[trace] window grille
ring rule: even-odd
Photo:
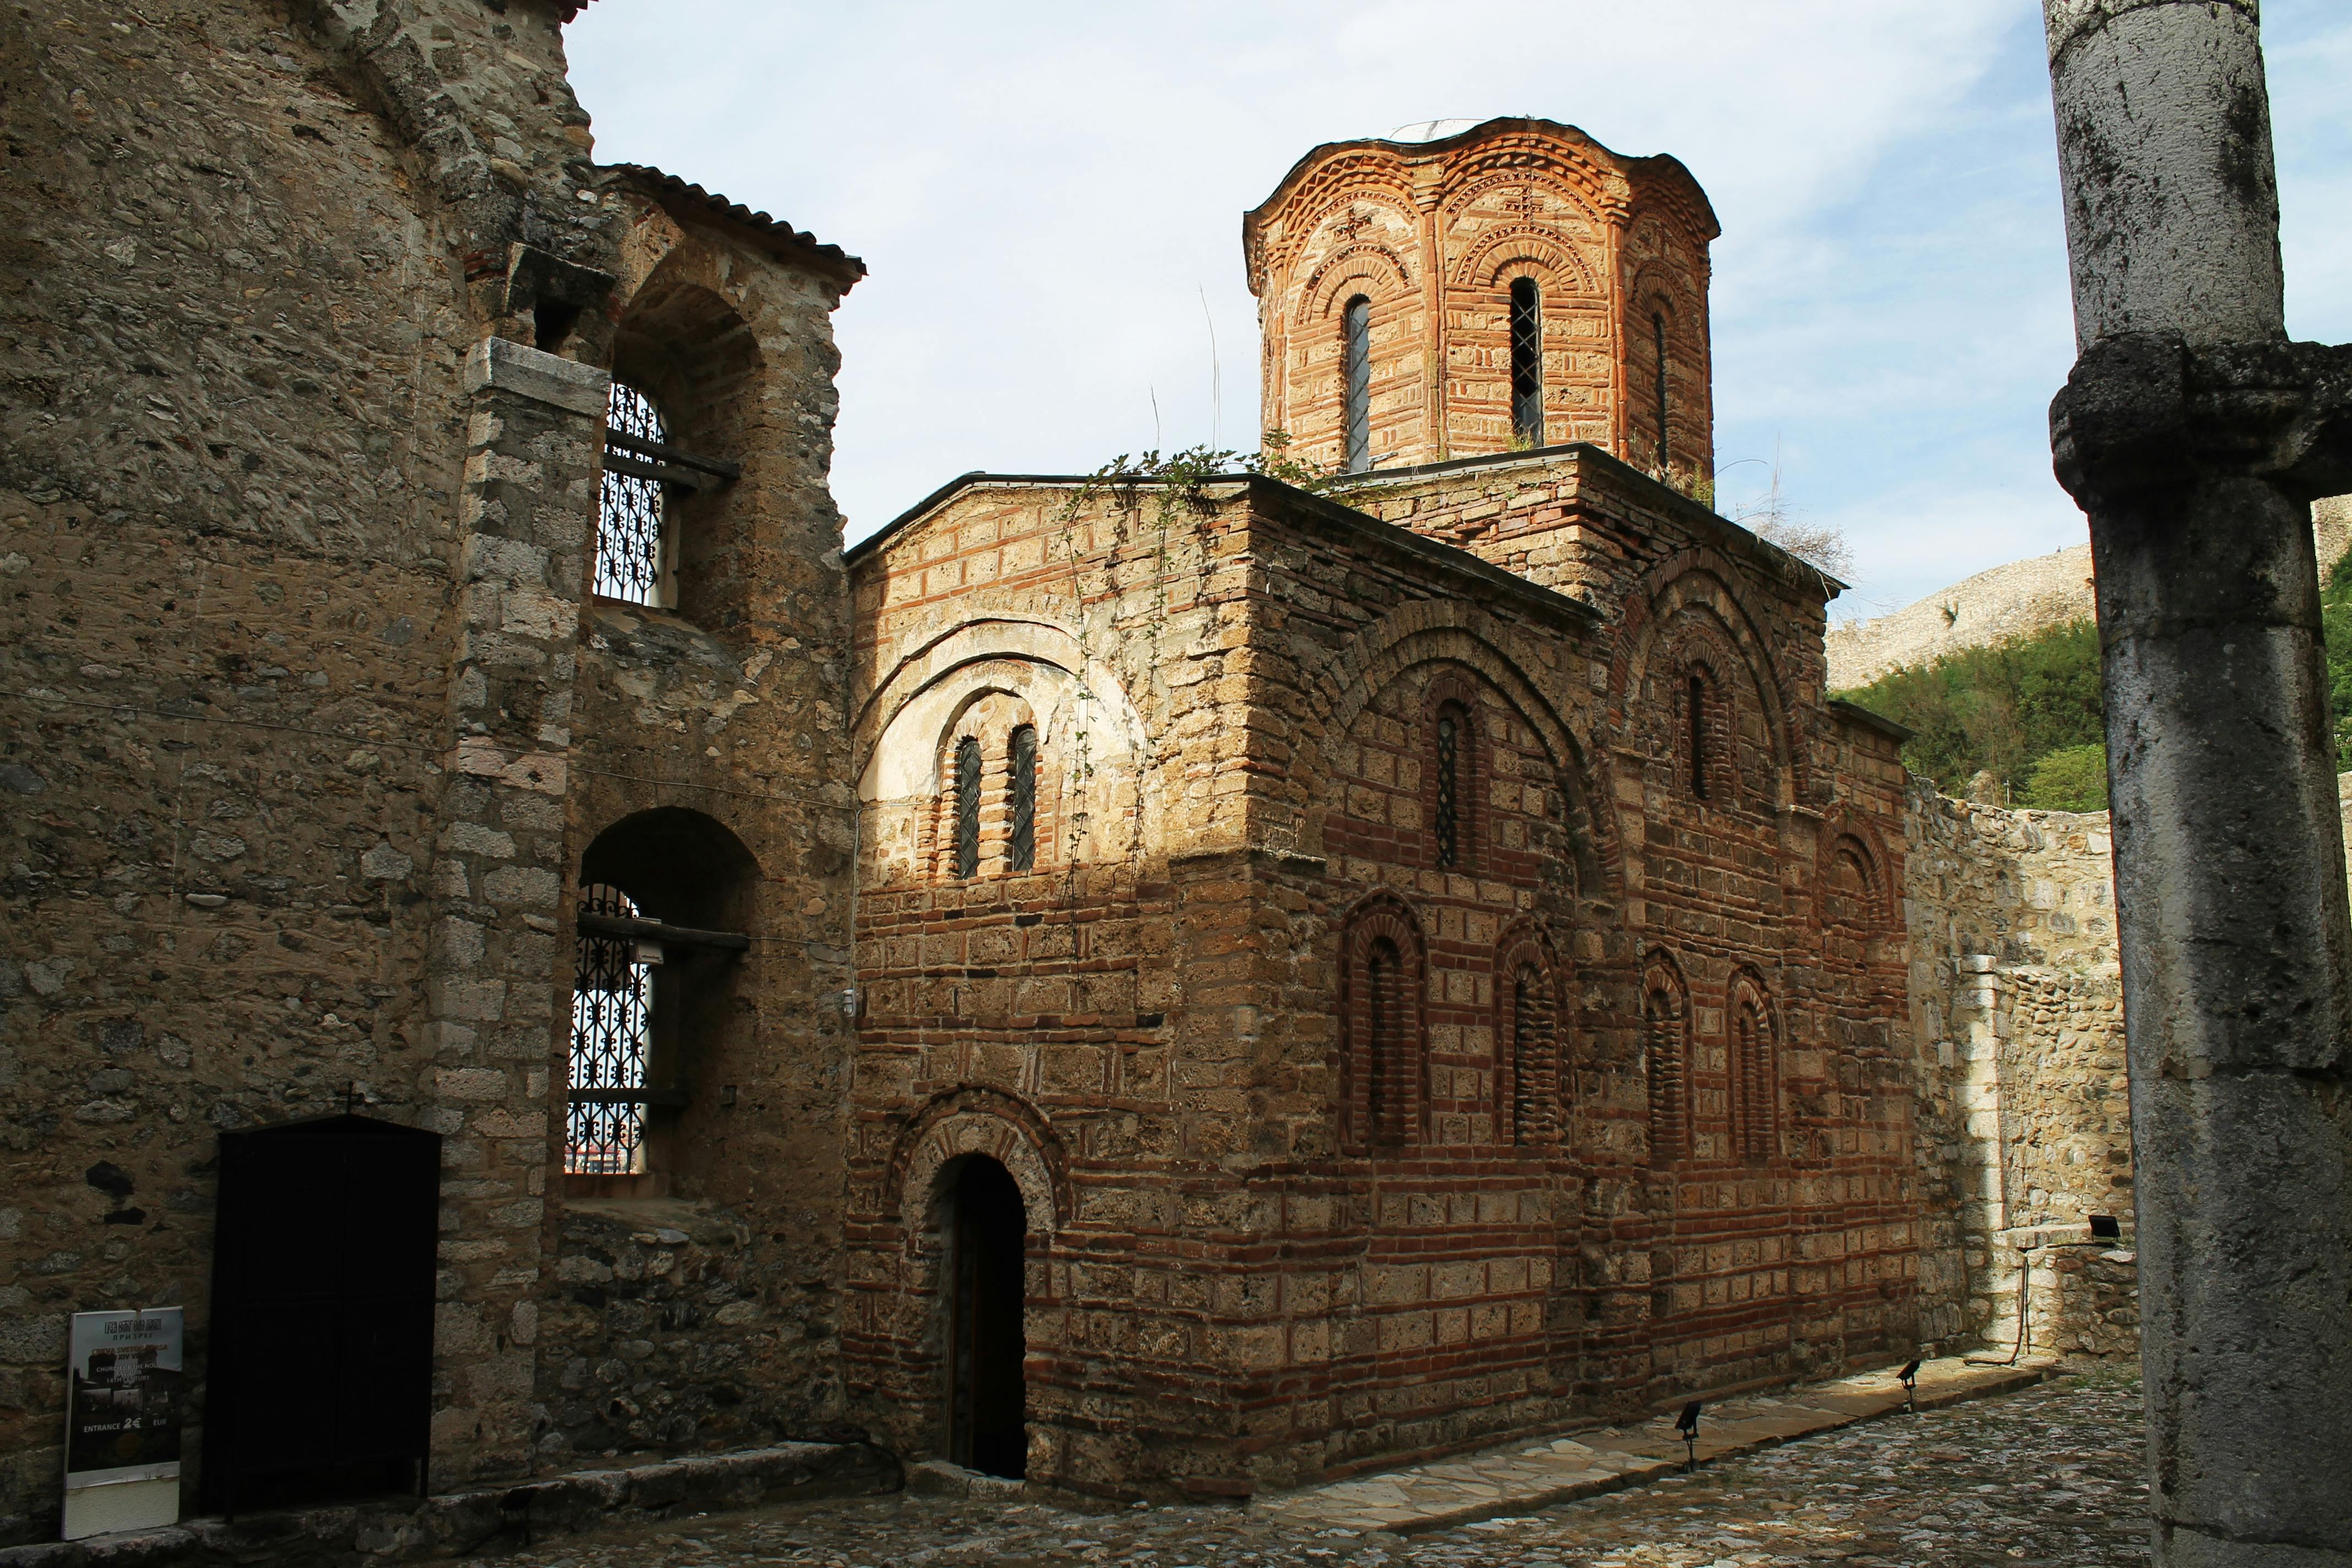
[[[1708,755],[1705,681],[1700,676],[1691,675],[1686,682],[1687,742],[1690,789],[1695,797],[1703,801],[1708,798],[1710,760]]]
[[[1459,840],[1458,787],[1459,725],[1456,717],[1449,713],[1438,718],[1435,737],[1435,798],[1433,818],[1436,865],[1442,868],[1453,868],[1458,860]]]
[[[1542,401],[1540,301],[1538,286],[1534,279],[1522,277],[1511,284],[1509,321],[1514,438],[1528,447],[1540,447],[1545,439]]]
[[[1663,1163],[1679,1158],[1683,1151],[1684,1090],[1683,1032],[1679,1008],[1667,994],[1654,992],[1649,998],[1646,1020],[1650,1139],[1652,1160]]]
[[[643,1170],[646,1079],[650,1039],[652,989],[651,965],[639,960],[636,942],[627,937],[583,932],[577,939],[569,1080],[572,1097],[568,1114],[564,1168],[567,1173],[611,1175],[636,1174]],[[583,888],[580,912],[635,919],[639,911],[625,893],[605,883]]]
[[[1024,725],[1013,731],[1011,748],[1011,828],[1010,853],[1011,869],[1017,874],[1034,869],[1035,843],[1037,739],[1034,728]]]
[[[1344,472],[1365,472],[1370,468],[1369,396],[1370,374],[1370,299],[1360,295],[1349,299],[1343,311],[1343,363],[1345,447]]]
[[[1373,941],[1367,954],[1364,972],[1369,1015],[1369,1121],[1374,1142],[1398,1145],[1405,1141],[1410,1094],[1402,1036],[1402,960],[1396,943],[1384,937]]]
[[[1653,319],[1655,374],[1654,385],[1654,408],[1657,468],[1663,473],[1668,465],[1668,374],[1665,322],[1662,312],[1654,312]]]
[[[1542,976],[1533,966],[1522,966],[1517,973],[1513,990],[1513,1132],[1517,1142],[1541,1142],[1553,1128],[1557,1089],[1551,1047],[1551,1021]]]
[[[1738,1014],[1736,1080],[1740,1104],[1738,1140],[1742,1155],[1752,1161],[1768,1161],[1774,1152],[1777,1092],[1769,1026],[1752,996],[1743,999]]]
[[[608,454],[601,479],[595,592],[604,596],[652,606],[661,602],[663,563],[664,485],[660,479],[641,471],[644,464],[615,464]],[[638,390],[616,379],[610,385],[606,439],[610,442],[666,444],[667,437],[664,420],[650,401]]]
[[[958,879],[969,879],[978,875],[982,767],[981,745],[976,738],[966,736],[959,742],[956,752],[955,793],[954,874]]]

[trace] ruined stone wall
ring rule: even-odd
[[[2014,1343],[2021,1248],[2036,1248],[2031,1315],[2069,1350],[2105,1355],[2137,1349],[2128,1306],[2109,1299],[2129,1270],[2128,1247],[2086,1248],[2090,1214],[2117,1216],[2128,1238],[2132,1222],[2130,1128],[2112,889],[2112,849],[2105,816],[2012,811],[1951,800],[1914,781],[1906,913],[1913,932],[1912,1010],[1927,1121],[1935,1134],[1922,1140],[1923,1178],[1951,1195],[1957,1224],[1958,1335],[1965,1340]]]
[[[371,0],[337,5],[48,5],[0,19],[13,145],[0,184],[14,331],[0,363],[0,700],[7,703],[5,952],[0,952],[0,1095],[8,1129],[0,1200],[0,1539],[54,1528],[66,1316],[76,1310],[172,1303],[188,1307],[199,1476],[216,1134],[352,1106],[445,1137],[432,1479],[520,1473],[543,1455],[556,1380],[537,1390],[547,1309],[571,1302],[553,1278],[572,886],[588,835],[610,815],[671,804],[648,780],[704,792],[751,775],[790,804],[754,830],[774,885],[761,1002],[785,1067],[730,1072],[786,1133],[838,1103],[817,995],[846,989],[845,910],[801,882],[846,875],[846,796],[792,787],[833,765],[818,738],[840,720],[838,574],[837,526],[822,489],[831,407],[827,284],[783,283],[764,238],[730,263],[785,293],[761,349],[779,373],[741,489],[778,519],[725,570],[779,584],[772,604],[739,616],[740,682],[679,699],[656,673],[624,726],[601,709],[609,669],[582,658],[606,378],[615,337],[625,234],[656,209],[589,165],[587,122],[563,79],[560,4]],[[822,1338],[835,1258],[820,1247],[746,1278],[771,1344]],[[737,700],[739,684],[778,716],[770,737],[686,777],[644,754]],[[814,1353],[782,1352],[754,1411],[760,1432],[828,1406]],[[823,1219],[798,1204],[827,1157],[763,1158],[790,1191],[754,1215],[767,1237]],[[639,1342],[636,1325],[558,1323],[565,1344]],[[596,1440],[704,1441],[665,1417]],[[583,716],[614,734],[582,745]]]

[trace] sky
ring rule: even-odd
[[[1854,562],[1834,617],[1884,614],[1988,566],[2084,542],[2084,521],[2051,477],[2045,410],[2074,357],[2063,236],[2039,5],[2025,0],[1499,0],[1475,11],[1431,0],[1206,0],[1157,5],[878,0],[822,5],[769,0],[597,0],[567,29],[573,85],[593,120],[598,160],[653,163],[844,247],[870,267],[835,318],[843,359],[834,489],[855,542],[963,471],[1087,472],[1123,452],[1255,446],[1259,343],[1240,249],[1240,219],[1310,147],[1433,119],[1534,115],[1574,124],[1622,154],[1674,153],[1706,189],[1725,231],[1712,249],[1718,507],[1736,517],[1777,486],[1788,516],[1843,531]],[[2352,339],[2352,11],[2339,0],[2268,0],[2263,22],[2281,185],[2289,332],[2301,339]]]

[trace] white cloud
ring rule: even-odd
[[[965,468],[1087,470],[1120,451],[1160,443],[1254,443],[1258,373],[1255,311],[1241,274],[1240,218],[1309,147],[1433,117],[1529,113],[1571,121],[1621,152],[1678,155],[1706,187],[1727,230],[1714,255],[1719,462],[1782,454],[1785,486],[1803,511],[1846,524],[1871,597],[1927,591],[1999,560],[2068,543],[2080,521],[2050,479],[2042,413],[2073,353],[2046,89],[2035,8],[1922,0],[1579,0],[1463,10],[1422,0],[976,7],[916,0],[823,10],[733,0],[598,0],[569,28],[575,84],[595,120],[600,158],[655,163],[860,253],[873,268],[835,319],[845,360],[835,486],[857,537]],[[2329,0],[2271,0],[2275,97],[2297,329],[2352,336],[2342,219],[2352,175],[2337,96],[2352,34]],[[1222,366],[1223,411],[1213,414],[1206,299]],[[1727,498],[1757,487],[1761,464],[1725,474]]]

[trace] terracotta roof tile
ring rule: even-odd
[[[819,242],[812,234],[793,229],[789,224],[653,166],[622,163],[606,168],[664,205],[691,210],[696,215],[724,221],[784,246],[821,270],[831,272],[845,288],[866,275],[866,263],[837,246]]]

